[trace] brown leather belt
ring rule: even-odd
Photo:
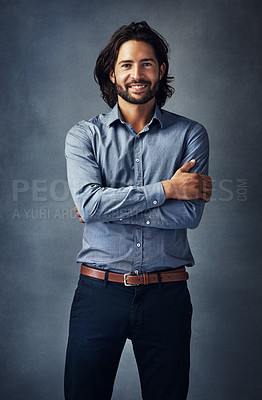
[[[111,282],[115,282],[124,284],[126,286],[146,285],[160,282],[159,281],[159,274],[154,272],[150,273],[137,274],[135,273],[128,273],[124,274],[118,273],[108,272],[107,280]],[[162,272],[160,272],[161,282],[165,283],[166,282],[182,281],[187,280],[189,276],[184,267],[176,269]],[[102,280],[105,280],[106,275],[106,271],[92,268],[81,264],[81,274],[94,278]]]

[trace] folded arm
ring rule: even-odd
[[[156,207],[164,203],[165,199],[164,191],[161,182],[151,184],[143,186],[129,186],[118,188],[103,187],[101,172],[93,152],[91,141],[84,128],[79,124],[67,134],[65,154],[67,161],[67,170],[69,187],[76,207],[83,221],[87,223],[95,221],[110,222],[115,221],[133,216],[148,209]]]
[[[169,180],[143,186],[130,186],[119,188],[103,187],[100,170],[93,153],[91,144],[85,136],[69,132],[66,143],[66,151],[69,185],[75,204],[75,210],[81,222],[89,222],[97,220],[107,222],[113,222],[123,224],[133,224],[148,227],[152,227],[165,229],[196,228],[202,216],[204,205],[210,199],[212,187],[211,179],[207,176],[209,149],[207,133],[201,125],[197,123],[198,127],[195,132],[191,132],[187,140],[181,166]]]
[[[185,150],[180,164],[181,166],[169,180],[161,182],[164,189],[165,197],[165,203],[152,210],[147,210],[132,217],[118,222],[124,224],[134,224],[147,227],[152,227],[166,229],[175,229],[186,228],[193,229],[197,227],[201,219],[205,203],[210,200],[212,189],[212,183],[208,173],[209,143],[206,131],[202,125],[197,124],[194,130],[188,135],[185,145]]]

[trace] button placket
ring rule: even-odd
[[[143,245],[143,231],[142,227],[137,226],[135,227],[134,244],[134,268],[139,270],[140,272],[142,263]]]
[[[143,184],[143,175],[142,166],[143,168],[142,161],[142,140],[138,138],[140,137],[137,135],[134,145],[134,162],[135,180],[135,184],[138,186],[142,186]]]
[[[137,134],[136,139],[134,143],[134,164],[135,178],[135,182],[137,186],[143,186],[143,170],[142,153],[142,149],[143,143],[141,138],[139,134]],[[143,245],[143,229],[139,225],[135,226],[134,245],[134,268],[140,271],[142,263]]]

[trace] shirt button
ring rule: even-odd
[[[148,219],[146,222],[147,226],[148,225],[151,223]]]
[[[138,248],[142,245],[138,242],[137,245]]]
[[[156,205],[158,202],[157,200],[154,200],[153,203],[154,204]]]
[[[121,219],[118,221],[122,221],[122,217]]]
[[[136,161],[138,164],[140,161],[140,159],[137,158]]]

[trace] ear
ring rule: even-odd
[[[115,75],[113,70],[112,69],[109,75],[110,79],[112,82],[113,83],[115,83]]]
[[[159,71],[160,79],[161,80],[166,70],[166,64],[164,63],[162,63],[160,67],[160,73]]]

